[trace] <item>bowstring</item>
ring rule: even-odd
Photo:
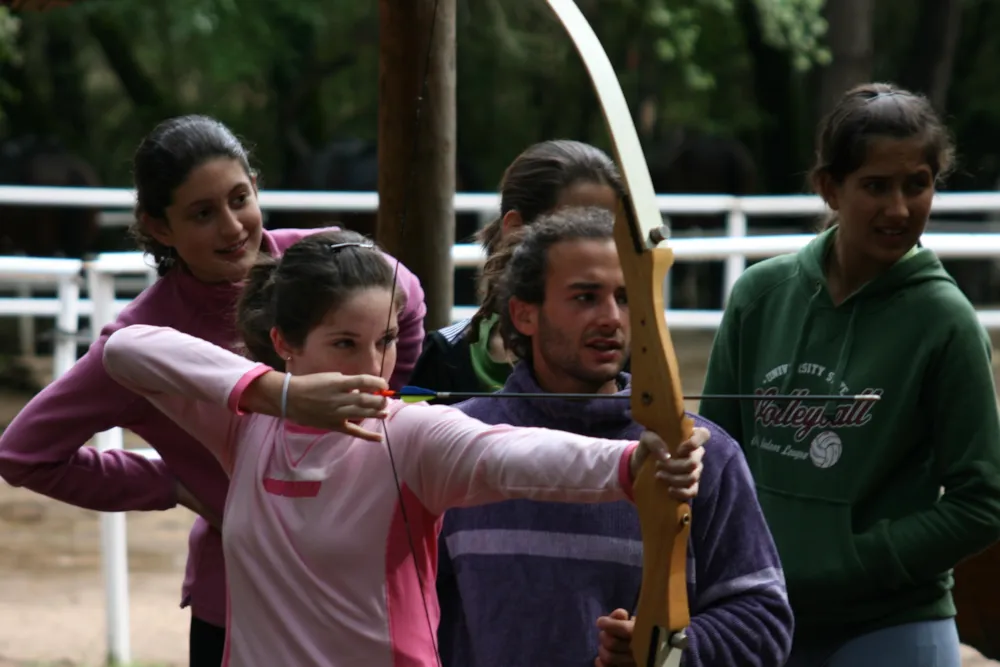
[[[431,26],[424,61],[420,89],[418,94],[413,124],[413,140],[410,159],[410,168],[400,216],[399,237],[402,242],[410,202],[412,198],[417,165],[417,155],[421,112],[426,94],[437,19],[439,0],[435,0],[431,17]],[[424,614],[437,665],[441,667],[442,663],[425,593],[425,582],[418,563],[414,540],[401,488],[397,467],[391,446],[386,420],[382,421],[386,446],[397,494],[397,501],[399,505],[411,554],[414,569],[417,577]],[[386,331],[389,330],[392,318],[392,310],[397,288],[400,262],[398,251],[394,268],[389,311],[386,322]],[[383,377],[386,355],[383,349],[379,375]]]

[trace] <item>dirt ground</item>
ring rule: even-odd
[[[106,644],[98,514],[74,508],[0,483],[0,667],[96,667],[102,663]],[[160,513],[135,513],[128,516],[130,616],[133,660],[142,666],[181,666],[186,664],[188,614],[178,608],[186,551],[186,539],[194,515],[182,508]],[[700,391],[711,335],[683,332],[674,334],[674,344],[682,363],[683,386],[691,393]],[[0,394],[0,425],[6,425],[27,400],[26,396]],[[964,652],[963,667],[1000,667],[1000,663],[987,661],[970,649]],[[145,446],[136,437],[127,434],[127,446]]]

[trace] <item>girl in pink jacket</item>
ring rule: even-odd
[[[221,516],[229,479],[216,460],[193,438],[144,399],[108,378],[101,360],[109,334],[134,323],[167,326],[224,347],[234,347],[238,340],[235,322],[236,301],[244,278],[259,256],[277,257],[294,242],[318,230],[263,230],[255,179],[245,148],[223,124],[204,116],[186,116],[165,121],[143,140],[134,157],[134,176],[137,195],[135,235],[157,266],[161,279],[133,301],[65,376],[43,389],[16,417],[0,438],[0,474],[7,482],[83,508],[100,511],[165,510],[181,504],[207,517]],[[225,642],[225,574],[220,533],[199,517],[192,529],[181,605],[191,607],[190,667],[219,667]],[[389,384],[397,387],[404,385],[419,354],[423,337],[424,299],[418,279],[403,266],[398,267],[398,288],[407,300],[399,319],[399,360]],[[151,461],[128,451],[103,452],[84,446],[95,434],[116,427],[132,430],[159,452],[162,461]],[[350,394],[341,396],[346,406],[360,399]]]
[[[239,306],[241,332],[250,355],[262,364],[169,328],[136,325],[116,331],[105,344],[104,363],[112,378],[142,395],[211,450],[231,479],[223,522],[229,602],[225,667],[319,666],[426,667],[437,664],[434,640],[439,611],[434,590],[438,526],[445,509],[517,498],[574,502],[607,502],[630,497],[633,475],[646,456],[656,456],[660,476],[677,496],[688,500],[696,491],[701,448],[709,433],[701,428],[684,447],[690,455],[669,459],[663,441],[647,431],[638,443],[597,439],[544,429],[486,425],[448,406],[411,405],[366,394],[385,419],[346,420],[329,412],[329,383],[345,374],[367,376],[357,381],[369,391],[383,387],[395,364],[399,314],[405,308],[406,296],[394,289],[393,269],[366,239],[349,231],[312,235],[291,246],[278,262],[265,257],[252,272]]]

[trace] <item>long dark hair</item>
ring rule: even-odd
[[[816,141],[816,162],[810,173],[810,184],[818,191],[819,176],[825,174],[838,184],[865,163],[869,141],[879,137],[905,138],[918,137],[924,142],[926,160],[936,181],[942,179],[953,169],[955,157],[954,145],[950,134],[926,98],[887,83],[868,83],[849,90],[819,124]],[[832,214],[822,225],[826,230],[837,223],[837,218]]]
[[[505,304],[514,298],[526,303],[540,305],[544,303],[550,249],[556,244],[581,240],[612,240],[613,234],[614,214],[604,208],[594,207],[570,207],[557,210],[537,219],[534,224],[515,230],[499,247],[488,263],[486,278],[491,282],[491,292],[496,300],[492,305],[499,316],[499,331],[505,347],[521,359],[531,360],[531,339],[518,331]]]
[[[130,227],[129,232],[143,251],[153,257],[159,275],[163,276],[178,261],[174,250],[158,242],[143,226],[140,221],[142,214],[158,219],[166,219],[166,209],[172,204],[174,191],[185,181],[192,170],[209,160],[217,158],[227,158],[237,160],[248,176],[254,177],[248,150],[224,124],[210,117],[199,115],[187,115],[166,120],[155,127],[141,142],[133,158],[133,176],[137,197],[135,220]]]

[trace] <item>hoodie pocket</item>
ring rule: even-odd
[[[758,485],[758,497],[778,549],[790,598],[796,609],[829,609],[871,598],[873,590],[879,588],[863,567],[855,543],[850,505],[844,501],[794,494]]]

